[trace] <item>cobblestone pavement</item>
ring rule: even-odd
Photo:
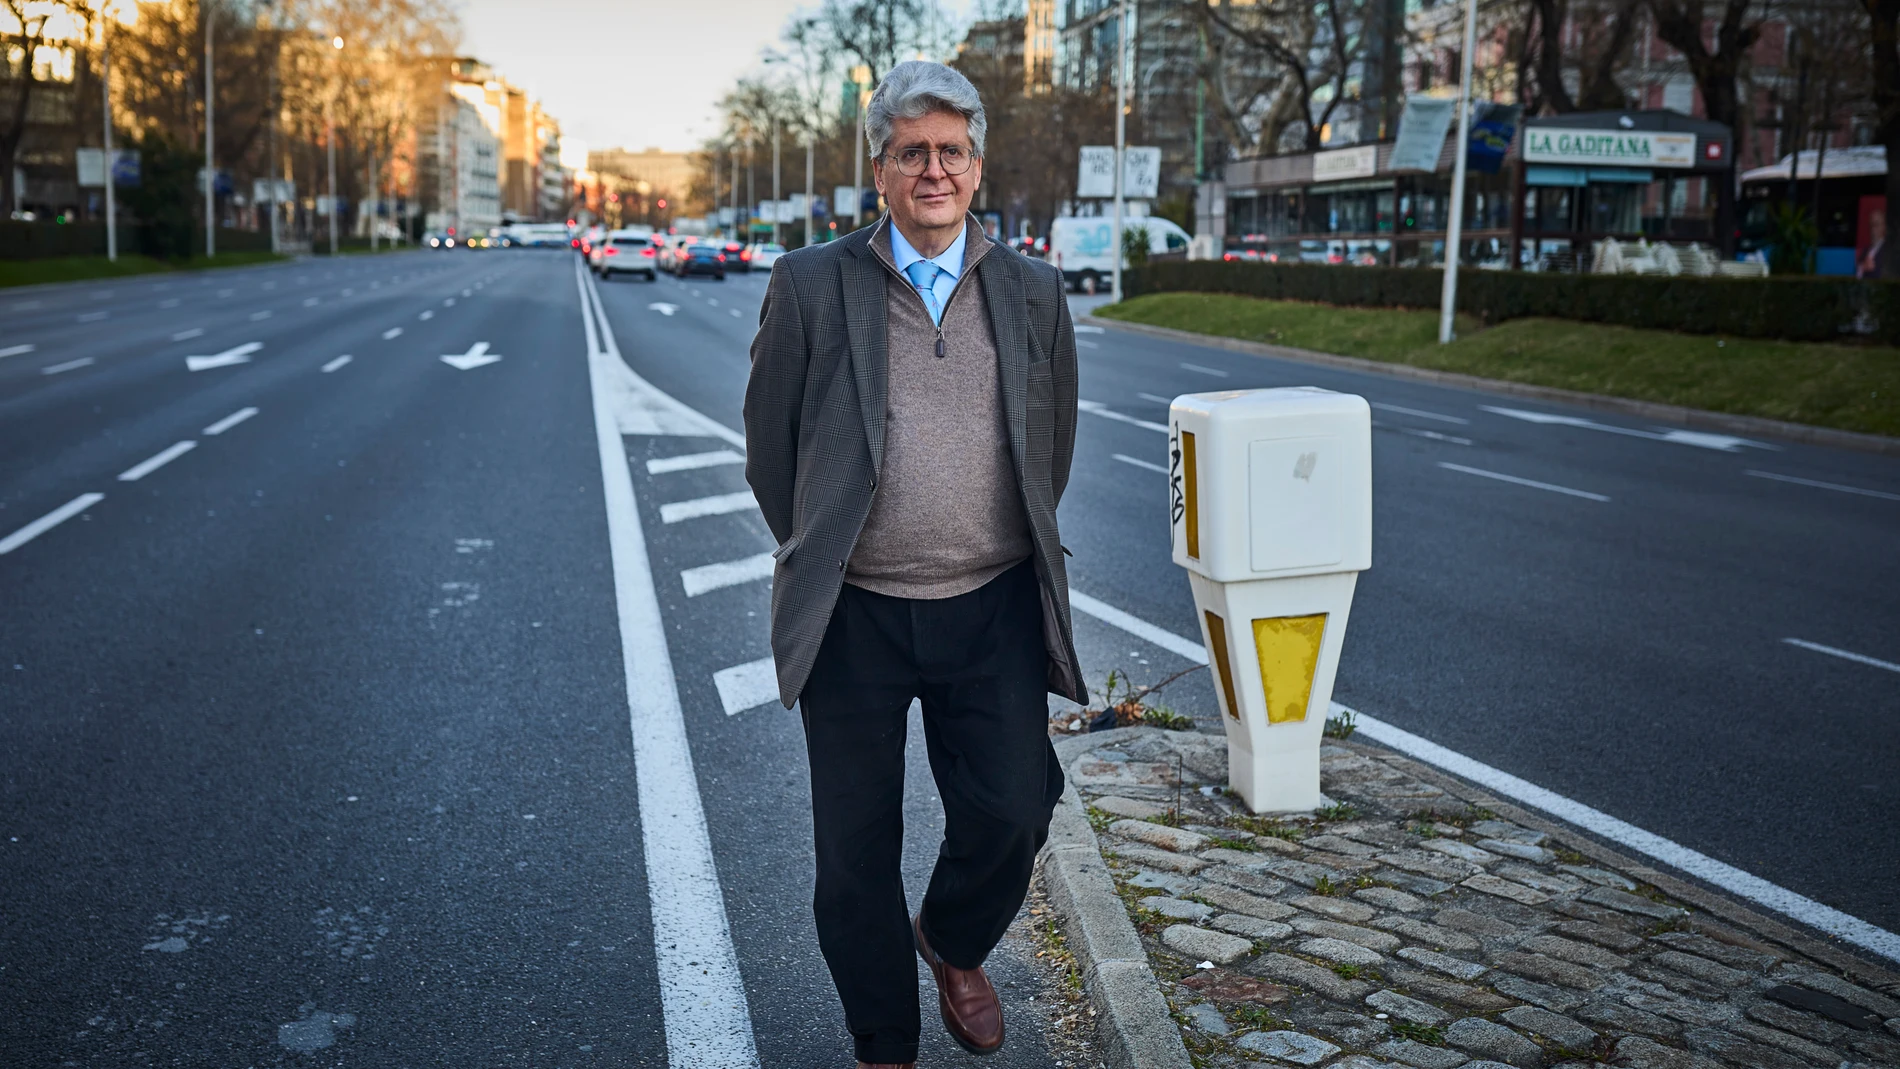
[[[1900,986],[1877,966],[1840,970],[1802,952],[1805,936],[1772,943],[1742,909],[1698,909],[1637,878],[1648,870],[1603,862],[1605,850],[1509,821],[1420,776],[1409,763],[1373,748],[1329,742],[1322,756],[1322,785],[1334,805],[1302,818],[1260,819],[1225,795],[1225,740],[1200,734],[1144,730],[1083,754],[1069,770],[1189,1051],[1201,1067],[1260,1062],[1351,1069],[1398,1065],[1434,1069],[1612,1065],[1643,1069],[1900,1067]]]

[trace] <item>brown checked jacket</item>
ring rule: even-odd
[[[776,262],[763,304],[744,407],[747,479],[776,540],[771,640],[783,705],[794,706],[812,669],[870,508],[885,454],[890,375],[888,340],[891,269],[872,245],[889,219],[835,241],[786,253]],[[1040,583],[1049,690],[1077,701],[1087,701],[1074,645],[1065,563],[1055,515],[1070,473],[1077,416],[1077,361],[1073,329],[1059,270],[989,241],[971,218],[964,257],[979,280],[996,349],[998,384],[1011,461],[1030,533],[1031,557]]]

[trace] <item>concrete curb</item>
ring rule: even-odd
[[[1096,1037],[1106,1064],[1113,1069],[1192,1069],[1193,1063],[1147,959],[1147,954],[1114,886],[1079,794],[1069,783],[1056,807],[1041,864],[1045,888],[1082,976],[1085,990],[1096,1015]],[[1056,740],[1053,745],[1065,770],[1086,751],[1119,741],[1142,730],[1129,728]]]
[[[1471,388],[1679,424],[1683,426],[1900,457],[1900,438],[1833,429],[1750,416],[1731,414],[1507,381],[1339,355],[1102,318],[1089,314],[1081,319],[1085,323],[1159,338],[1250,354],[1451,386]]]

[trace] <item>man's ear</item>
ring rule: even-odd
[[[885,195],[886,193],[883,171],[882,172],[883,161],[880,159],[875,159],[872,164],[874,186],[880,195]]]

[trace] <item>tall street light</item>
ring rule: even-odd
[[[201,20],[203,24],[205,89],[204,96],[204,151],[205,245],[207,258],[215,256],[215,169],[213,156],[214,136],[214,75],[213,52],[215,6],[209,2],[201,6]]]
[[[1458,132],[1454,150],[1454,169],[1447,231],[1439,329],[1439,344],[1448,344],[1454,339],[1454,315],[1466,185],[1471,89],[1476,32],[1476,0],[1466,0],[1466,15],[1458,108]],[[1520,253],[1514,247],[1511,254],[1515,259]]]
[[[336,159],[335,146],[336,136],[333,118],[333,106],[336,93],[333,79],[332,91],[326,99],[325,110],[327,158],[328,235],[330,255],[335,256],[338,250],[338,206],[336,192]],[[334,36],[332,42],[333,49],[339,53],[345,47],[342,36]]]
[[[1119,303],[1122,298],[1122,281],[1125,153],[1126,149],[1126,111],[1129,28],[1128,19],[1128,0],[1119,0],[1116,87],[1116,136],[1114,160],[1114,176],[1112,301]]]
[[[100,7],[103,116],[103,151],[106,169],[105,180],[105,205],[108,260],[115,263],[117,259],[116,207],[115,200],[115,154],[113,148],[113,127],[111,85],[111,57],[109,49],[109,32],[110,16],[107,3],[102,3]]]

